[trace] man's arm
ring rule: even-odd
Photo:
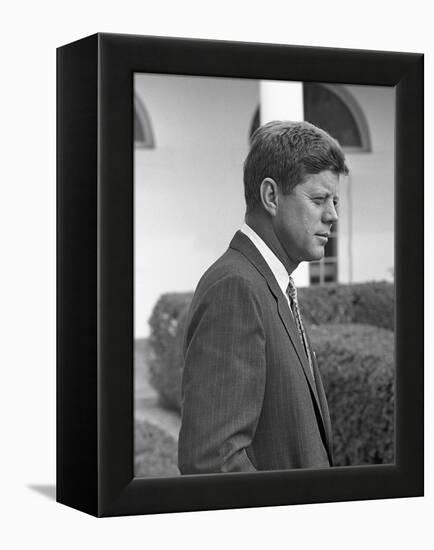
[[[183,474],[200,473],[256,471],[245,450],[252,442],[261,410],[265,384],[265,339],[258,301],[249,283],[240,277],[233,276],[224,278],[212,286],[194,307],[186,334],[185,365],[183,375],[183,399],[182,422],[179,439],[179,469]]]

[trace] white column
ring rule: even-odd
[[[260,81],[260,119],[261,125],[274,120],[283,120],[300,121],[304,119],[303,96],[303,84],[299,82],[273,81]],[[309,286],[309,267],[307,262],[302,262],[292,274],[295,283],[297,287]]]
[[[260,97],[261,125],[273,120],[286,120],[299,121],[304,119],[303,100],[303,86],[301,82],[271,81],[260,81]]]

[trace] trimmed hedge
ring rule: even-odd
[[[149,339],[149,381],[158,392],[161,404],[170,409],[180,411],[181,395],[181,365],[183,360],[182,353],[183,341],[182,343],[183,331],[178,331],[178,326],[181,318],[184,322],[193,293],[163,294],[156,305],[149,321],[151,332]]]
[[[394,374],[393,355],[394,343],[393,332],[380,327],[393,328],[394,291],[393,285],[386,283],[370,283],[361,285],[344,285],[332,287],[313,287],[299,290],[300,304],[306,324],[310,324],[309,332],[323,377],[333,424],[336,465],[386,463],[393,461],[393,416],[394,412],[393,383]],[[182,347],[185,320],[192,293],[164,294],[157,303],[150,320],[151,329],[150,346],[150,381],[158,391],[163,405],[180,412],[181,396]]]
[[[332,323],[337,324],[352,323],[367,324],[386,329],[394,330],[394,285],[386,282],[373,282],[361,284],[316,286],[298,289],[298,296],[304,323],[318,325]]]
[[[394,324],[394,284],[378,282],[350,285],[317,286],[298,289],[299,301],[305,325],[357,323],[366,324],[393,330]],[[178,330],[179,323],[185,316],[192,298],[193,292],[163,294],[156,303],[149,322],[151,328],[149,361],[150,371],[150,382],[159,393],[161,404],[170,409],[179,410],[181,397],[180,392],[181,374],[179,365],[182,360],[182,334]]]
[[[318,363],[323,379],[329,407],[333,430],[335,463],[339,466],[352,465],[392,463],[394,459],[394,333],[387,330],[365,325],[326,325],[310,327],[311,344],[316,351]]]
[[[144,421],[137,425],[135,431],[135,470],[134,472],[136,477],[148,476],[169,475],[179,475],[179,471],[177,467],[177,442],[170,436],[153,424]]]

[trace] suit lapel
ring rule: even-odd
[[[297,328],[287,302],[279,288],[279,293],[283,297],[277,296],[279,313],[282,320],[294,346],[301,363],[320,417],[320,422],[322,425],[324,443],[330,460],[330,464],[332,464],[331,428],[328,409],[320,375],[307,333],[306,334],[311,355],[312,363],[315,379],[313,379],[308,360]]]
[[[316,394],[316,390],[309,364],[303,344],[294,319],[286,299],[278,287],[278,294],[274,293],[277,298],[279,315],[291,340],[296,351],[306,377],[308,380],[312,391]]]
[[[319,400],[321,413],[325,430],[326,445],[329,456],[330,464],[333,465],[332,435],[332,431],[329,411],[321,376],[316,359],[316,355],[313,351],[312,346],[307,333],[306,333],[308,344],[312,354],[312,359],[318,398]]]
[[[230,243],[230,247],[239,251],[247,258],[262,275],[266,280],[270,290],[277,301],[279,315],[282,322],[296,352],[308,383],[311,392],[319,412],[323,426],[324,432],[327,433],[316,385],[313,379],[303,345],[292,315],[290,311],[288,303],[281,290],[271,270],[262,255],[250,239],[242,232],[238,231]]]

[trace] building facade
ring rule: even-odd
[[[248,151],[250,136],[258,125],[274,119],[307,120],[325,129],[340,142],[346,153],[350,174],[341,185],[339,218],[327,247],[325,258],[320,262],[301,264],[294,274],[298,286],[383,280],[392,280],[394,263],[394,88],[316,83],[281,82],[169,75],[136,74],[134,88],[135,148],[134,152],[135,222],[135,336],[147,336],[147,321],[158,298],[162,293],[193,291],[203,271],[225,251],[232,236],[243,222],[244,208],[242,165]]]

